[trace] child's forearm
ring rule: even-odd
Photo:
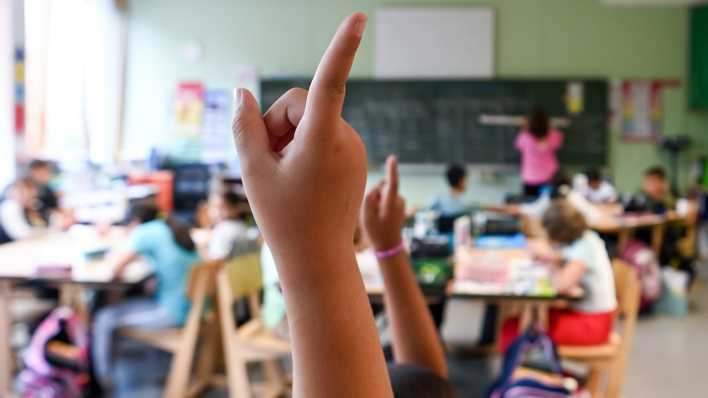
[[[384,282],[384,298],[391,327],[394,355],[397,362],[417,365],[426,368],[443,378],[447,378],[447,365],[442,346],[439,341],[432,317],[415,276],[408,256],[404,251],[392,257],[379,262]]]
[[[293,347],[294,375],[294,396],[306,397],[385,397],[392,396],[383,354],[367,296],[355,260],[352,247],[330,248],[328,253],[321,251],[304,259],[299,256],[275,256],[286,302]]]
[[[556,269],[552,275],[552,280],[554,288],[560,293],[568,293],[577,287],[580,283],[582,276],[586,270],[586,267],[584,263],[577,261],[570,261],[562,267]]]

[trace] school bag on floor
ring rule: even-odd
[[[29,345],[23,356],[25,368],[18,377],[18,388],[22,398],[80,398],[87,397],[90,382],[89,369],[89,338],[88,331],[82,320],[69,307],[62,307],[54,310],[42,321],[35,331]]]
[[[491,387],[488,394],[488,398],[559,398],[578,397],[581,395],[573,395],[566,385],[569,380],[563,377],[562,369],[559,357],[554,344],[548,335],[533,328],[529,328],[526,332],[517,338],[508,349],[504,357],[502,372],[500,376]],[[570,380],[571,384],[576,381]]]
[[[662,281],[661,271],[659,262],[653,250],[645,244],[633,239],[621,253],[621,259],[634,267],[640,280],[641,292],[641,310],[647,310],[658,300],[661,295]]]

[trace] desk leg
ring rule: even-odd
[[[652,227],[652,247],[658,259],[660,258],[661,250],[663,243],[665,232],[665,224],[660,224]]]
[[[621,254],[625,250],[629,243],[630,237],[631,239],[631,234],[630,230],[626,229],[622,229],[618,234],[618,254]]]
[[[12,383],[13,361],[11,342],[11,329],[10,308],[12,287],[10,281],[0,281],[0,396],[6,397],[12,395]]]
[[[540,303],[529,302],[522,304],[523,308],[519,325],[519,334],[521,334],[534,324],[538,325],[542,330],[547,331],[549,326],[548,317],[549,305],[546,303]]]
[[[534,310],[532,305],[528,303],[524,303],[522,306],[519,324],[519,334],[522,334],[532,324],[533,320],[533,312]]]

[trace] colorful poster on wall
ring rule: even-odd
[[[662,133],[662,125],[663,117],[661,92],[663,84],[661,81],[642,80],[629,80],[623,82],[621,87],[622,99],[621,104],[622,108],[621,129],[623,140],[633,142],[654,142]]]
[[[204,114],[202,138],[202,158],[207,161],[211,162],[227,160],[233,153],[233,140],[231,130],[232,102],[232,93],[230,90],[216,89],[207,89],[205,93],[204,102]]]
[[[175,117],[177,134],[183,137],[196,137],[201,133],[204,108],[204,85],[200,82],[183,82],[178,84],[175,105]]]
[[[24,48],[15,48],[14,65],[14,75],[15,119],[15,132],[19,135],[23,134],[25,129],[25,76],[24,53]]]

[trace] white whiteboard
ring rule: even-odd
[[[376,11],[375,25],[376,29],[375,70],[376,77],[385,78],[420,77],[466,77],[491,78],[494,74],[494,9],[487,7],[455,8],[402,7],[381,8]]]

